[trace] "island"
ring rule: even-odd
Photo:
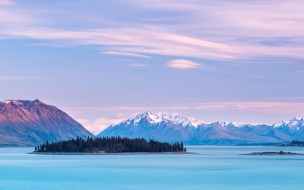
[[[39,146],[36,146],[35,149],[34,154],[49,153],[57,153],[61,154],[68,153],[66,154],[75,153],[110,153],[147,152],[159,153],[160,152],[186,152],[186,148],[184,147],[182,141],[181,143],[177,142],[172,144],[165,142],[161,142],[153,140],[152,139],[148,141],[143,138],[138,138],[130,139],[126,137],[102,137],[96,138],[88,137],[86,140],[80,137],[76,139],[66,140],[62,141],[49,143],[48,141]]]
[[[274,152],[268,151],[270,152],[254,152],[246,154],[241,154],[244,155],[304,155],[304,154],[291,152],[283,152],[285,151]]]

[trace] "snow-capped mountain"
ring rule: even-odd
[[[304,118],[296,117],[288,121],[282,121],[277,123],[272,126],[275,128],[276,128],[281,131],[288,135],[294,139],[298,140],[303,139],[304,139]]]
[[[169,122],[169,121],[175,124],[185,127],[198,127],[199,125],[203,125],[205,124],[201,121],[193,119],[191,119],[177,115],[169,115],[163,112],[160,112],[156,114],[154,114],[150,112],[145,112],[141,114],[140,114],[133,118],[131,118],[121,123],[129,125],[129,124],[136,125],[140,125],[138,124],[144,121],[148,124],[158,124],[164,122]]]
[[[151,138],[162,141],[167,141],[171,142],[178,141],[182,141],[188,144],[224,144],[228,145],[243,144],[274,143],[296,140],[304,140],[304,125],[303,118],[295,118],[287,122],[283,122],[272,125],[272,126],[263,124],[259,125],[241,124],[234,122],[229,122],[225,121],[223,122],[205,123],[201,121],[177,115],[169,115],[162,112],[155,114],[149,112],[145,112],[134,117],[115,125],[110,126],[99,134],[98,136],[121,136],[147,138],[147,139]]]
[[[241,124],[227,121],[221,122],[205,123],[198,120],[177,115],[171,115],[161,112],[156,114],[149,112],[145,112],[134,117],[124,121],[116,125],[111,125],[101,132],[98,136],[117,136],[133,138],[137,137],[162,141],[171,142],[181,141],[187,144],[209,144],[226,145],[249,144],[272,143],[281,143],[293,140],[304,140],[304,118],[294,118],[289,121],[283,121],[270,125],[260,124],[262,125]],[[43,103],[38,100],[33,101],[23,100],[7,100],[0,103],[0,146],[7,145],[34,145],[39,144],[46,140],[53,141],[75,138],[78,136],[85,138],[93,135],[77,122],[65,113],[57,108]]]
[[[185,141],[191,137],[191,131],[195,130],[196,127],[203,124],[202,122],[175,115],[168,115],[161,112],[157,114],[154,114],[150,112],[145,112],[140,114],[135,117],[122,122],[116,125],[111,125],[97,136],[126,136],[131,138],[135,138],[139,137],[155,139],[163,141],[170,141],[168,142],[176,141],[177,138],[180,141]]]
[[[18,145],[22,146],[29,145],[36,145],[42,143],[46,140],[52,141],[63,140],[74,138],[78,136],[85,138],[88,136],[92,136],[92,134],[88,131],[76,121],[69,116],[65,113],[54,106],[48,105],[38,100],[31,101],[27,100],[8,100],[6,101],[0,102],[0,146],[11,145]]]
[[[277,123],[274,124],[273,127],[278,128],[283,127],[287,127],[295,130],[299,130],[301,129],[299,128],[304,126],[304,118],[302,117],[303,118],[299,117],[296,117],[288,121],[281,121]]]

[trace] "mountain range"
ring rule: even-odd
[[[279,143],[289,142],[293,140],[304,140],[304,118],[294,118],[288,121],[283,121],[270,125],[262,124],[258,125],[246,124],[240,124],[233,122],[221,122],[205,123],[201,121],[177,115],[171,115],[161,112],[156,114],[149,112],[145,112],[115,125],[111,125],[97,135],[98,137],[111,136],[116,136],[134,138],[141,138],[152,139],[165,142],[172,142],[181,141],[185,144],[198,145],[241,145],[256,144]],[[31,146],[40,144],[47,140],[51,142],[70,139],[80,137],[85,138],[94,136],[80,124],[63,111],[54,106],[48,105],[38,100],[31,101],[27,100],[9,100],[5,101],[0,101],[0,146]]]
[[[186,144],[198,145],[202,144],[209,145],[237,145],[256,144],[279,143],[289,142],[293,140],[304,140],[304,118],[294,118],[289,121],[283,121],[270,125],[262,124],[258,125],[246,124],[240,124],[233,122],[224,122],[204,123],[198,120],[192,119],[177,115],[169,115],[161,112],[156,114],[149,112],[145,112],[133,118],[131,118],[116,125],[111,125],[99,134],[98,135],[99,137],[106,136],[117,136],[133,138],[138,137],[149,139],[155,139],[161,141],[166,141],[171,142],[182,141]]]
[[[73,138],[81,137],[86,138],[93,135],[88,131],[80,124],[68,115],[54,106],[48,105],[38,100],[31,101],[27,100],[9,100],[0,102],[0,146],[30,146],[37,145],[42,143],[46,140],[52,141],[67,140]]]

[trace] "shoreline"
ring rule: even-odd
[[[93,153],[73,152],[31,152],[26,154],[43,155],[139,155],[156,154],[195,154],[197,153],[187,152],[126,152],[108,153],[104,152],[100,153],[93,152]]]

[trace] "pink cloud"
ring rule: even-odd
[[[201,65],[187,60],[179,59],[175,59],[177,60],[173,60],[166,63],[167,68],[168,67],[180,69],[189,69],[200,68],[201,66]]]
[[[206,58],[223,59],[232,58],[236,52],[231,48],[225,45],[188,37],[172,34],[156,30],[155,31],[144,29],[107,29],[97,30],[75,31],[66,31],[43,28],[25,27],[21,28],[8,29],[0,31],[0,34],[17,38],[21,38],[40,39],[56,41],[61,43],[64,41],[68,43],[83,45],[95,45],[106,46],[110,49],[115,49],[115,51],[105,51],[104,54],[139,57],[144,57],[148,58],[151,56],[141,55],[145,54],[164,55],[179,56],[201,58]]]
[[[130,64],[126,66],[137,67],[146,67],[148,65],[142,64]]]
[[[147,58],[151,58],[153,57],[139,54],[131,53],[123,52],[109,51],[100,52],[103,54],[114,55],[124,56],[139,57]]]
[[[207,1],[193,0],[189,1],[175,0],[169,0],[165,2],[160,0],[153,1],[153,3],[139,0],[128,0],[127,3],[147,9],[155,9],[160,11],[169,10],[178,12],[184,15],[183,19],[179,20],[178,25],[171,26],[167,27],[175,31],[185,31],[196,36],[205,36],[205,40],[221,43],[233,48],[237,52],[241,52],[238,54],[232,54],[234,58],[255,58],[258,56],[275,56],[302,57],[303,47],[303,39],[302,39],[304,28],[303,24],[304,19],[303,14],[303,2],[300,0],[295,0],[291,2],[287,1],[278,1],[272,0],[265,2],[241,1],[221,1],[220,5],[213,1]],[[287,40],[287,44],[279,44],[281,38]],[[267,45],[266,41],[274,42],[274,45]],[[180,19],[175,17],[168,17],[174,20]]]
[[[88,130],[92,133],[96,135],[98,134],[105,129],[110,125],[113,124],[117,124],[127,119],[126,115],[123,113],[119,113],[111,117],[107,117],[99,118],[93,120],[83,119],[75,119],[81,124]]]
[[[271,124],[277,120],[280,120],[282,116],[286,117],[287,115],[291,117],[297,115],[301,116],[302,113],[304,113],[304,102],[212,102],[214,103],[208,102],[207,103],[193,104],[186,105],[166,106],[152,106],[146,107],[124,106],[110,107],[78,108],[64,108],[63,110],[69,113],[85,113],[94,112],[102,114],[115,113],[121,113],[114,117],[110,117],[100,118],[93,120],[78,121],[91,131],[95,130],[99,132],[104,129],[111,124],[116,124],[131,117],[130,114],[134,116],[141,112],[148,111],[156,112],[163,111],[172,113],[176,113],[185,114],[189,115],[189,112],[196,113],[197,117],[203,120],[209,117],[209,122],[213,122],[219,119],[230,120],[229,118],[234,118],[241,121],[248,123],[248,116],[244,116],[244,113],[246,113],[252,117],[259,117],[259,120],[263,120],[267,123]],[[275,120],[270,122],[267,116],[264,118],[268,113],[270,118],[274,119],[273,115],[277,115]],[[217,113],[216,116],[208,116],[207,117],[208,113]],[[233,116],[229,115],[229,112],[233,113]],[[241,113],[239,118],[237,115]]]
[[[65,111],[72,112],[115,112],[134,111],[139,112],[152,110],[150,111],[164,111],[168,110],[172,111],[187,110],[261,110],[266,111],[286,113],[286,112],[294,110],[299,111],[304,111],[304,102],[215,102],[213,103],[207,103],[195,104],[178,106],[174,106],[144,107],[126,106],[108,107],[104,107],[82,108],[64,108]]]
[[[123,119],[118,119],[102,118],[98,118],[94,120],[82,119],[76,119],[76,121],[77,121],[82,125],[89,131],[95,135],[99,134],[99,133],[105,129],[110,125],[113,124],[117,124],[121,122],[122,120]]]
[[[178,21],[178,24],[171,23],[167,25],[159,24],[156,21],[149,25],[145,21],[140,23],[129,23],[127,28],[121,26],[127,26],[114,20],[109,28],[98,25],[94,26],[95,30],[90,30],[86,28],[69,30],[61,29],[55,26],[51,27],[45,14],[35,10],[26,10],[18,6],[10,7],[10,10],[5,7],[0,10],[1,38],[25,38],[47,40],[57,43],[65,43],[69,45],[95,45],[102,46],[108,54],[124,56],[135,56],[160,55],[220,60],[227,59],[240,59],[240,60],[265,56],[271,56],[302,57],[304,49],[302,39],[304,28],[303,24],[304,18],[302,12],[302,1],[293,1],[293,3],[285,1],[268,1],[264,3],[229,1],[221,1],[221,6],[212,1],[201,1],[197,0],[189,1],[169,0],[165,2],[160,0],[150,2],[135,0],[125,1],[131,9],[135,6],[140,6],[144,9],[171,10],[177,11],[184,15],[181,21],[175,14],[168,20]],[[262,42],[269,40],[269,39],[275,42],[279,39],[287,39],[288,43],[279,45],[268,45]],[[8,0],[0,0],[0,5],[13,5],[14,3]],[[77,19],[65,21],[70,23],[78,22],[77,17],[74,17]],[[94,16],[90,15],[88,20],[94,19]],[[131,27],[135,24],[137,27]],[[41,26],[49,26],[48,28]]]
[[[0,0],[0,5],[8,5],[9,6],[16,5],[16,3],[15,3],[10,0]]]

